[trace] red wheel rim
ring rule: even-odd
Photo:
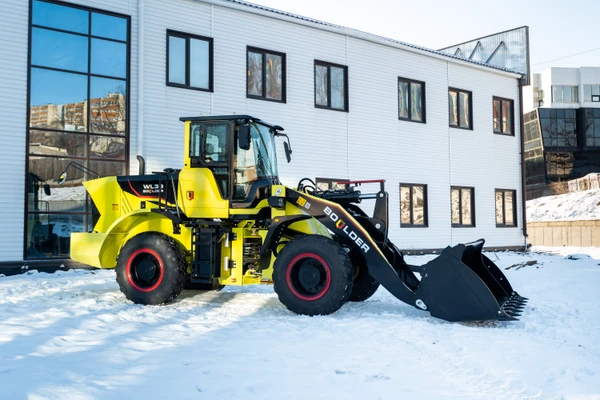
[[[129,284],[136,290],[142,292],[150,292],[156,289],[162,282],[164,275],[164,266],[161,258],[154,250],[143,248],[136,251],[128,258],[126,266],[126,274]]]
[[[323,297],[329,290],[331,283],[331,271],[329,266],[322,257],[313,253],[301,253],[292,259],[287,267],[286,274],[286,280],[288,287],[294,296],[304,301],[315,301]]]

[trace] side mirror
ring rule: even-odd
[[[67,178],[67,174],[66,169],[60,176],[58,180],[58,185],[63,185]]]
[[[238,129],[238,135],[239,145],[240,149],[244,150],[248,150],[250,149],[251,141],[251,136],[250,125],[244,124],[246,125],[240,125]]]
[[[287,141],[283,143],[284,145],[285,154],[288,164],[289,162],[290,164],[292,151]]]
[[[50,196],[51,194],[50,185],[46,183],[46,184],[43,185],[43,188],[45,195]]]

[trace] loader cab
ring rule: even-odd
[[[189,123],[189,128],[185,130],[189,137],[185,139],[188,152],[186,159],[186,166],[190,168],[206,168],[212,172],[222,199],[229,200],[232,208],[242,208],[251,207],[264,198],[268,197],[269,187],[274,184],[279,184],[275,144],[276,127],[249,116],[225,116],[223,117],[206,117],[182,118],[181,120]]]

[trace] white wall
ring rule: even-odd
[[[290,135],[294,151],[292,164],[285,164],[283,153],[279,154],[281,177],[286,184],[294,186],[301,177],[323,177],[365,179],[384,178],[390,197],[390,235],[401,248],[441,248],[449,244],[486,237],[493,246],[522,245],[520,200],[517,201],[519,220],[517,228],[495,228],[494,188],[520,190],[519,136],[507,137],[492,134],[492,95],[515,99],[516,128],[518,129],[518,84],[516,79],[494,71],[463,66],[430,57],[276,19],[194,1],[174,0],[167,4],[155,3],[146,5],[145,114],[144,144],[148,163],[153,170],[182,164],[182,124],[177,118],[190,115],[249,114],[283,126]],[[215,91],[210,93],[165,86],[166,29],[171,29],[214,38]],[[287,69],[287,104],[282,104],[246,98],[246,45],[286,53]],[[314,108],[314,59],[347,65],[349,69],[349,113]],[[428,184],[429,228],[399,228],[399,182]],[[427,123],[422,124],[397,120],[397,80],[398,76],[426,81]],[[474,94],[475,131],[465,131],[448,128],[448,85],[472,90]],[[475,186],[477,228],[450,228],[450,185]]]
[[[518,228],[495,228],[494,188],[521,190],[520,174],[519,133],[513,137],[494,135],[492,131],[492,95],[515,99],[515,127],[519,131],[517,79],[499,71],[463,65],[294,23],[192,0],[145,1],[144,24],[143,99],[137,98],[138,80],[138,0],[123,1],[77,0],[80,4],[132,16],[130,104],[130,170],[137,171],[136,154],[142,153],[147,159],[147,171],[182,166],[183,132],[180,116],[231,114],[249,114],[283,126],[290,135],[294,151],[292,164],[286,164],[281,144],[279,148],[280,174],[286,184],[294,186],[301,177],[384,178],[390,197],[390,236],[402,248],[440,248],[450,244],[485,237],[491,246],[515,246],[524,244],[521,228],[521,201],[517,200]],[[12,171],[3,178],[4,188],[0,195],[0,217],[4,228],[0,233],[0,261],[21,260],[23,254],[25,149],[28,1],[7,4],[0,15],[0,34],[11,39],[0,43],[0,57],[4,73],[0,75],[0,91],[11,100],[0,111],[3,141],[0,151],[3,169]],[[214,38],[214,94],[166,86],[166,29],[171,29]],[[246,46],[253,46],[286,53],[287,69],[287,104],[246,98]],[[314,59],[349,65],[349,113],[314,108]],[[429,228],[399,228],[399,182],[428,184]],[[427,124],[422,124],[397,120],[397,80],[398,76],[426,81]],[[450,185],[475,186],[476,228],[450,228]],[[474,131],[448,128],[448,86],[472,90],[474,102]],[[144,102],[142,147],[138,148],[138,112],[140,99]]]

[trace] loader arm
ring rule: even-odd
[[[449,321],[502,320],[516,320],[528,300],[514,291],[500,269],[482,254],[484,241],[480,240],[470,244],[460,244],[453,247],[448,246],[438,257],[422,266],[416,266],[405,263],[401,251],[387,238],[387,221],[384,221],[385,231],[381,232],[378,215],[387,215],[387,211],[376,210],[373,218],[369,218],[355,203],[360,202],[358,196],[351,191],[345,198],[340,192],[328,199],[328,193],[308,193],[286,188],[285,200],[319,221],[330,230],[335,238],[346,246],[365,263],[369,274],[398,299],[416,308],[430,312],[433,316]],[[383,189],[376,196],[385,198],[385,207],[387,208],[387,194]],[[419,280],[413,272],[419,272]]]

